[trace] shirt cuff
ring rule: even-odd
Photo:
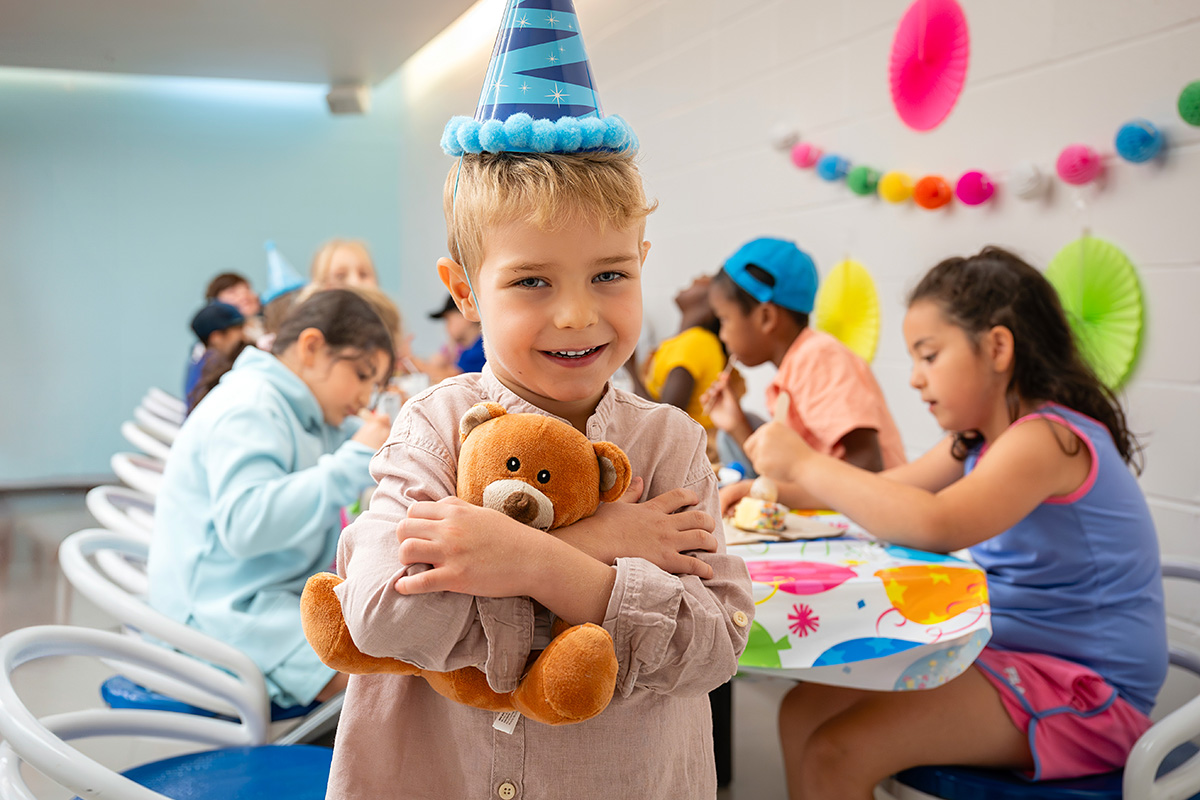
[[[678,577],[665,572],[643,559],[633,558],[619,558],[616,562],[616,580],[605,615],[604,627],[612,635],[619,666],[617,680],[618,690],[624,698],[632,694],[642,667],[652,670],[658,668],[665,659],[676,628],[676,620],[683,593],[683,586]]]

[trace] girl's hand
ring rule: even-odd
[[[643,558],[666,572],[678,575],[690,574],[707,579],[713,576],[712,566],[694,556],[686,555],[688,551],[716,552],[719,543],[713,533],[716,524],[710,514],[692,508],[699,500],[692,490],[676,489],[642,503],[637,502],[643,490],[643,479],[635,477],[626,493],[616,502],[602,504],[595,514],[557,532],[562,540],[607,564],[613,564],[619,556]]]
[[[777,421],[772,421],[760,427],[745,441],[744,448],[756,472],[778,481],[797,481],[795,475],[802,462],[818,454],[797,432],[785,423]]]
[[[386,414],[364,411],[359,414],[364,419],[364,423],[351,439],[360,443],[373,450],[379,450],[386,441],[390,433],[391,423],[389,418]]]
[[[753,481],[749,479],[747,479],[722,487],[719,491],[721,513],[723,517],[731,515],[733,507],[742,499],[748,495]]]
[[[444,591],[488,597],[510,597],[530,594],[529,571],[535,572],[548,534],[516,521],[497,511],[475,506],[453,496],[434,502],[418,502],[409,507],[407,518],[398,525],[399,559],[404,564],[429,564],[433,569],[399,578],[393,586],[399,594],[419,594]]]

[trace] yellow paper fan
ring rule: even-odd
[[[878,297],[873,279],[861,263],[848,259],[837,264],[823,280],[815,300],[815,327],[832,335],[869,363],[872,360],[878,343],[881,321]]]

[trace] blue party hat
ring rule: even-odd
[[[568,153],[601,150],[624,150],[637,148],[637,139],[629,125],[618,116],[603,116],[572,0],[508,0],[474,118],[455,116],[447,124],[440,144],[449,156],[486,152]]]
[[[303,287],[307,282],[290,264],[277,249],[273,241],[267,240],[264,245],[267,255],[268,272],[267,279],[267,288],[262,294],[260,299],[264,305],[279,297]]]

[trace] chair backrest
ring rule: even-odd
[[[165,465],[165,461],[144,454],[125,452],[119,452],[110,457],[110,465],[119,479],[132,488],[152,497],[156,497],[161,487]]]
[[[136,538],[145,538],[148,542],[153,533],[154,498],[147,494],[122,486],[103,485],[95,487],[86,494],[86,504],[89,511],[103,527]]]
[[[180,429],[180,425],[163,418],[157,414],[143,403],[134,409],[134,417],[137,424],[152,435],[169,445],[173,443]]]
[[[134,421],[124,421],[120,427],[120,432],[127,441],[143,453],[154,458],[165,461],[169,454],[170,447],[167,443],[152,435]]]
[[[34,626],[14,631],[0,638],[0,736],[6,741],[0,747],[0,785],[7,797],[34,798],[20,772],[20,761],[26,762],[54,781],[85,798],[124,798],[128,800],[164,800],[164,796],[140,785],[81,753],[67,742],[73,739],[97,736],[144,736],[194,742],[207,746],[245,746],[261,743],[267,723],[256,697],[243,682],[217,668],[159,646],[107,631],[71,626]],[[239,722],[182,714],[133,710],[89,709],[71,711],[37,719],[13,687],[12,672],[24,664],[41,658],[59,656],[89,656],[111,660],[163,675],[235,708]]]
[[[152,387],[142,399],[142,405],[160,417],[177,425],[182,425],[186,417],[186,406],[180,399],[168,396],[165,392]]]
[[[178,650],[227,670],[243,683],[256,704],[257,713],[264,719],[270,720],[270,701],[264,678],[255,662],[239,650],[196,629],[174,620],[150,606],[146,598],[130,592],[121,582],[119,577],[107,573],[103,567],[105,555],[143,564],[148,560],[149,543],[104,529],[86,529],[70,534],[59,547],[59,561],[64,574],[74,589],[125,626],[152,637]],[[231,713],[229,708],[213,702],[211,696],[203,693],[197,694],[191,686],[174,682],[160,675],[141,674],[135,665],[122,672],[135,682],[190,704],[225,714]],[[264,728],[259,742],[266,741],[268,733]]]
[[[1126,763],[1123,782],[1124,796],[1141,800],[1164,800],[1191,796],[1200,790],[1200,756],[1193,756],[1191,760],[1160,778],[1155,779],[1161,763],[1179,747],[1195,742],[1200,736],[1200,630],[1195,621],[1200,610],[1200,562],[1176,557],[1163,557],[1162,567],[1167,603],[1167,615],[1171,665],[1190,674],[1170,676],[1154,711],[1156,722],[1136,743]],[[1179,698],[1185,693],[1189,699],[1181,703]]]

